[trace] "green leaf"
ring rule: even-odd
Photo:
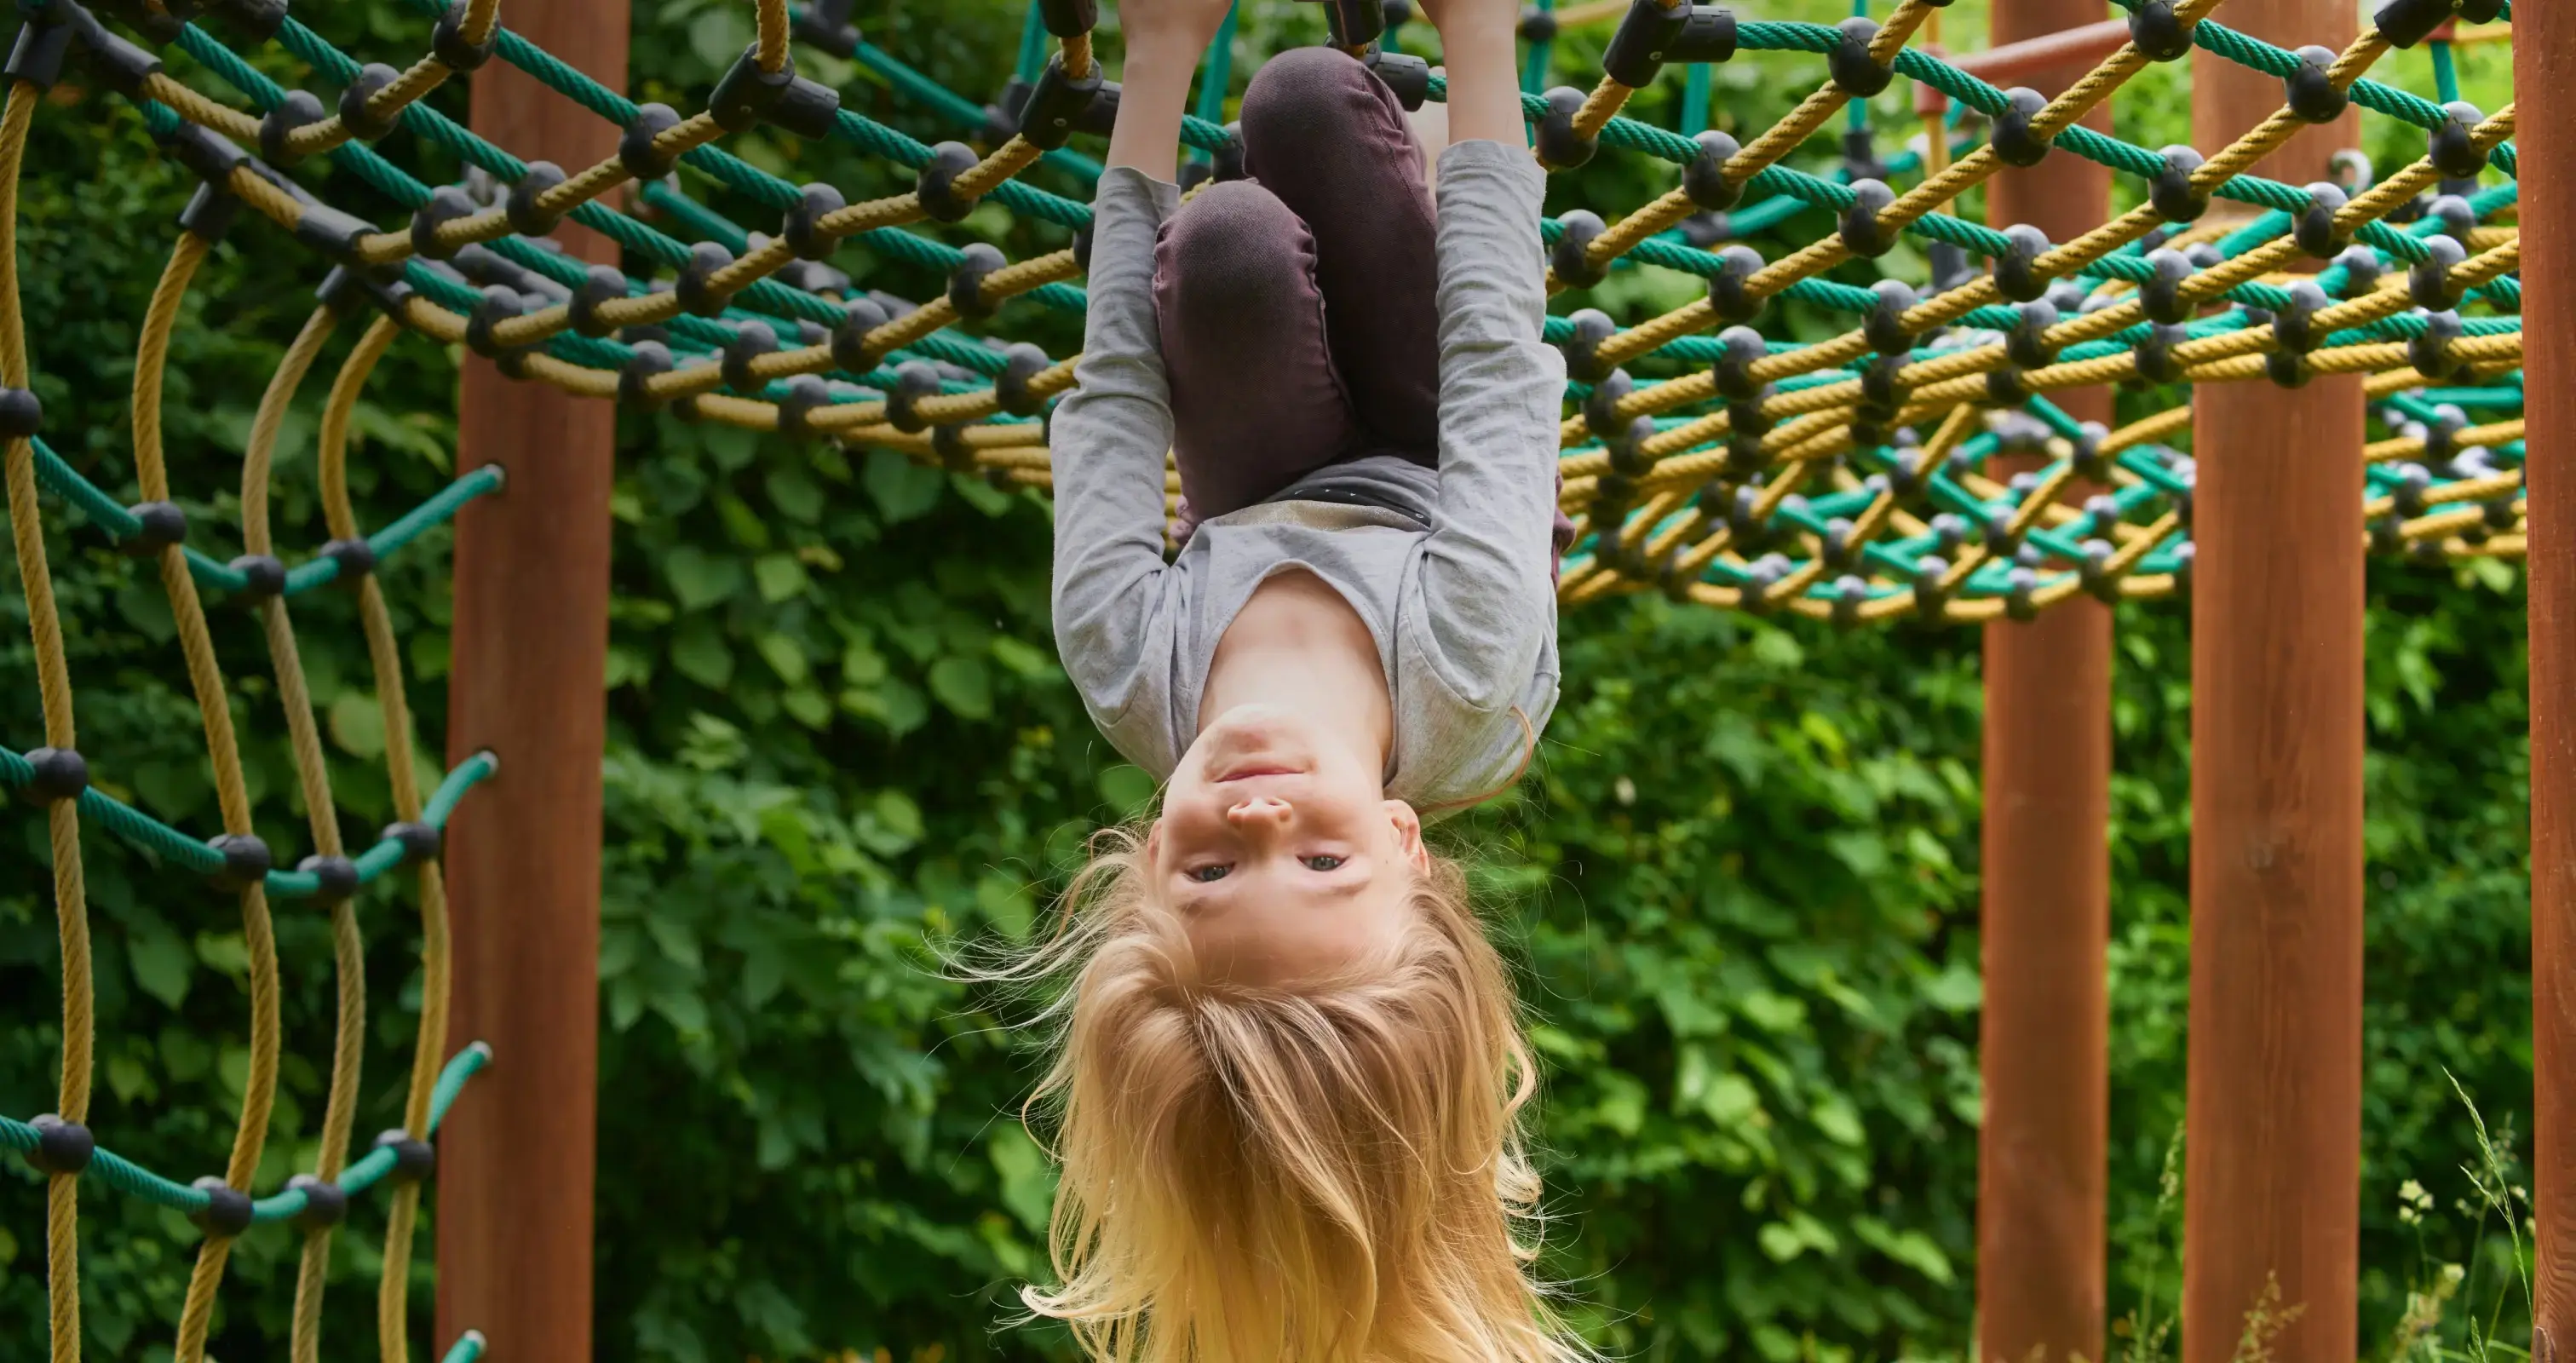
[[[732,558],[715,556],[693,545],[684,545],[670,552],[663,560],[664,570],[682,607],[694,611],[720,603],[735,594],[743,584],[744,576],[740,563]]]
[[[1121,821],[1139,816],[1155,797],[1158,789],[1155,779],[1139,767],[1122,763],[1104,768],[1096,779],[1096,788],[1101,798],[1117,813],[1116,817]]]
[[[770,502],[783,514],[801,523],[814,524],[819,522],[825,507],[825,494],[811,476],[802,469],[784,468],[767,473],[763,482]]]
[[[1019,639],[1006,635],[995,635],[990,644],[992,655],[1005,669],[1022,678],[1035,681],[1052,678],[1057,672],[1052,655]]]
[[[149,994],[174,1010],[186,1000],[195,963],[195,954],[177,934],[156,921],[137,929],[126,944],[129,963],[137,984]]]
[[[880,448],[870,450],[861,482],[889,524],[900,523],[926,514],[938,502],[947,480],[939,469],[917,463],[895,451]]]
[[[874,687],[855,687],[844,689],[836,699],[846,713],[881,724],[891,736],[899,738],[919,728],[928,717],[928,701],[918,690],[899,680],[891,678]]]
[[[771,630],[760,635],[754,644],[764,660],[781,679],[792,685],[803,683],[809,674],[809,664],[801,644],[791,636]]]
[[[711,689],[723,689],[732,678],[734,666],[733,656],[720,631],[710,619],[701,617],[691,619],[678,631],[671,648],[672,663],[683,675]]]
[[[362,759],[381,758],[386,750],[387,742],[382,708],[377,696],[347,690],[334,700],[327,709],[327,726],[333,740],[343,751]]]
[[[754,579],[760,594],[764,600],[774,604],[798,595],[805,590],[809,581],[804,565],[793,554],[770,554],[759,558],[754,565]]]
[[[930,691],[945,707],[962,718],[973,720],[988,718],[992,712],[990,673],[980,657],[953,656],[940,659],[930,670],[927,679]]]

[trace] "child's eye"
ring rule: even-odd
[[[1225,877],[1231,870],[1230,864],[1213,864],[1190,869],[1185,872],[1186,878],[1199,883],[1211,883]]]
[[[1344,863],[1344,858],[1335,855],[1323,854],[1304,857],[1300,859],[1309,869],[1320,872],[1326,872],[1336,869]]]

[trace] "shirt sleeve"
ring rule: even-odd
[[[1460,698],[1481,709],[1498,709],[1520,697],[1556,624],[1550,569],[1557,455],[1565,376],[1562,356],[1542,339],[1546,299],[1539,219],[1545,188],[1544,173],[1525,149],[1487,140],[1455,143],[1440,157],[1437,205],[1440,515],[1426,548],[1420,579],[1437,665]]]
[[[1055,515],[1051,608],[1055,638],[1062,660],[1096,721],[1109,728],[1130,706],[1162,592],[1166,462],[1173,428],[1153,295],[1155,245],[1160,225],[1177,205],[1178,189],[1127,167],[1104,172],[1095,199],[1084,352],[1075,368],[1075,387],[1054,412],[1050,443]]]

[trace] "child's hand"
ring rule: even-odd
[[[1144,55],[1156,60],[1179,59],[1195,63],[1224,20],[1233,0],[1124,0],[1116,8],[1131,59]]]

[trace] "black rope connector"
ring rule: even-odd
[[[2451,346],[2463,335],[2463,323],[2456,312],[2446,310],[2426,314],[2424,331],[2408,340],[2408,360],[2415,368],[2430,380],[2447,381],[2461,377],[2471,368],[2467,361],[2454,353]]]
[[[1378,40],[1385,28],[1385,13],[1381,0],[1322,0],[1331,39],[1335,45],[1348,49],[1356,49]]]
[[[404,821],[387,825],[379,834],[379,841],[396,843],[402,850],[403,863],[418,864],[436,860],[441,850],[442,834],[440,829],[426,822]]]
[[[938,396],[942,392],[943,382],[938,368],[927,360],[912,360],[896,367],[897,382],[885,395],[886,421],[899,432],[918,433],[927,428],[930,423],[916,411],[914,404],[924,398]]]
[[[602,304],[627,297],[627,280],[622,271],[611,265],[596,265],[589,268],[582,283],[574,290],[568,305],[570,324],[576,334],[600,339],[608,336],[617,329],[600,316],[598,309]]]
[[[137,503],[127,509],[137,522],[137,531],[119,543],[119,549],[127,555],[140,558],[155,557],[163,550],[183,543],[187,533],[187,517],[183,509],[174,503],[163,501]]]
[[[1582,382],[1598,382],[1612,368],[1598,357],[1598,348],[1616,334],[1616,324],[1605,312],[1587,307],[1567,316],[1573,333],[1562,346],[1569,377]]]
[[[1573,169],[1586,164],[1598,151],[1597,137],[1577,137],[1574,120],[1587,98],[1584,92],[1571,86],[1557,86],[1546,91],[1543,98],[1548,110],[1537,123],[1534,145],[1541,159],[1549,166],[1561,169]]]
[[[1097,22],[1097,0],[1040,0],[1039,7],[1044,24],[1049,34],[1060,39],[1080,36],[1089,32]]]
[[[765,121],[808,141],[829,136],[839,109],[840,95],[833,87],[798,75],[792,55],[774,72],[762,69],[756,42],[745,50],[720,79],[706,106],[718,125],[729,132],[740,132]]]
[[[2132,350],[2136,371],[2141,380],[2150,384],[2167,384],[2182,381],[2183,367],[2173,354],[2173,349],[2189,339],[2187,329],[2179,325],[2155,322],[2149,326],[2148,335],[2135,343]]]
[[[659,341],[644,340],[632,343],[630,356],[619,369],[618,398],[620,403],[650,411],[663,405],[663,400],[653,395],[646,386],[648,379],[673,370],[673,358],[667,347]]]
[[[658,180],[670,172],[677,159],[676,153],[667,153],[656,148],[655,142],[664,133],[680,125],[682,118],[669,104],[647,103],[638,108],[635,116],[621,132],[618,144],[618,156],[621,164],[638,182]]]
[[[1608,274],[1609,262],[1592,263],[1587,254],[1587,247],[1607,229],[1599,216],[1587,210],[1575,209],[1562,214],[1557,220],[1563,230],[1550,252],[1550,266],[1559,281],[1569,287],[1586,288],[1600,283]],[[1639,0],[1651,5],[1654,0]]]
[[[2332,49],[2317,45],[2300,47],[2295,54],[2299,64],[2284,79],[2286,104],[2293,115],[2311,124],[2329,123],[2340,117],[2349,105],[2349,98],[2345,91],[2336,87],[2329,73],[2338,56]]]
[[[1677,4],[1668,8],[1659,0],[1632,0],[1603,56],[1603,73],[1626,86],[1639,89],[1652,85],[1666,62],[1725,62],[1737,51],[1737,24],[1733,12],[1715,5]]]
[[[1742,199],[1743,187],[1728,180],[1724,172],[1726,166],[1741,150],[1738,140],[1723,132],[1711,128],[1696,135],[1697,150],[1683,171],[1681,187],[1686,197],[1699,209],[1715,212],[1731,209]],[[1653,0],[1639,0],[1650,5]]]
[[[980,164],[980,157],[965,143],[951,141],[937,144],[930,160],[921,167],[915,191],[926,215],[939,222],[957,222],[971,213],[979,201],[979,197],[960,195],[955,188],[956,178]]]
[[[33,769],[30,780],[16,792],[23,802],[41,806],[77,799],[88,787],[89,775],[85,759],[74,749],[47,746],[31,750],[23,757]]]
[[[1726,403],[1731,438],[1752,443],[1748,449],[1738,451],[1739,455],[1754,457],[1758,461],[1763,455],[1759,448],[1759,439],[1778,426],[1778,420],[1764,409],[1763,400],[1773,392],[1773,386],[1766,384],[1751,397]]]
[[[1030,393],[1029,386],[1039,374],[1052,367],[1052,362],[1044,350],[1031,343],[1019,342],[1005,348],[1005,369],[993,382],[1001,411],[1020,416],[1033,415],[1044,406],[1045,398]]]
[[[1897,355],[1875,355],[1863,366],[1859,376],[1861,399],[1855,406],[1855,415],[1880,427],[1893,422],[1899,414],[1910,389],[1902,380],[1902,371],[1909,362],[1908,357]]]
[[[354,862],[347,857],[315,855],[304,858],[296,867],[299,872],[313,876],[318,884],[312,899],[318,906],[330,907],[356,896],[361,884],[359,872]]]
[[[2377,32],[2393,46],[2402,49],[2411,49],[2452,18],[2455,12],[2454,0],[2391,0],[2374,13],[2373,20]]]
[[[395,1157],[390,1176],[399,1183],[417,1184],[430,1176],[436,1169],[436,1150],[428,1141],[414,1137],[405,1129],[393,1128],[382,1132],[375,1138],[372,1148],[378,1150],[390,1149]]]
[[[2351,232],[2338,223],[2339,214],[2349,201],[2344,189],[2331,182],[2319,180],[2304,187],[2312,200],[2309,206],[2298,214],[2293,233],[2294,242],[2307,254],[2320,260],[2331,260],[2351,245]]]
[[[2145,258],[2154,274],[2138,284],[2139,301],[2149,321],[2163,324],[2182,324],[2196,311],[2196,303],[2184,296],[2181,286],[2195,273],[2191,260],[2180,251],[2167,247],[2150,252]]]
[[[1614,368],[1596,383],[1580,405],[1590,431],[1607,446],[1620,438],[1620,431],[1627,425],[1614,414],[1616,405],[1635,391],[1633,377],[1623,368]]]
[[[261,119],[259,137],[259,155],[271,165],[281,167],[294,164],[302,158],[289,144],[289,137],[296,129],[325,121],[328,115],[320,99],[307,90],[289,90]]]
[[[263,44],[274,38],[289,14],[289,0],[208,0],[205,8],[252,45]]]
[[[444,260],[452,257],[459,247],[440,242],[437,236],[438,227],[447,222],[473,216],[479,207],[461,186],[447,185],[433,190],[430,196],[414,213],[409,229],[414,256],[429,260]]]
[[[2044,230],[2025,222],[2005,228],[2006,252],[1994,260],[1994,275],[1998,290],[2006,300],[2018,303],[2045,297],[2052,281],[2037,269],[2037,262],[2054,247]]]
[[[114,33],[84,12],[72,21],[93,70],[103,84],[132,99],[142,99],[144,82],[163,69],[158,56]],[[165,34],[154,32],[150,13],[137,5],[137,28],[143,28],[156,42],[166,43],[176,38],[179,29],[173,24]]]
[[[527,304],[518,292],[504,285],[495,284],[482,287],[479,299],[469,314],[465,334],[466,348],[478,355],[499,361],[522,347],[506,347],[494,336],[494,329],[499,323],[522,316]]]
[[[1841,214],[1839,232],[1842,244],[1856,256],[1874,258],[1885,255],[1895,244],[1898,233],[1882,225],[1878,216],[1897,201],[1894,191],[1882,181],[1865,179],[1851,185],[1854,201]]]
[[[2048,99],[2034,88],[2017,87],[2005,92],[2006,107],[1992,120],[1991,144],[1998,157],[2011,166],[2025,168],[2036,166],[2044,159],[2051,147],[2050,141],[2036,136],[2033,127],[2034,120],[2048,107]]]
[[[2408,288],[2410,300],[2418,306],[2437,312],[2456,308],[2465,296],[2466,287],[2453,279],[2452,272],[2466,261],[2469,253],[2459,240],[2448,236],[2433,236],[2422,239],[2428,254],[2425,259],[2414,263],[2409,269]]]
[[[1876,22],[1864,16],[1853,16],[1836,25],[1840,36],[1839,45],[1828,56],[1829,75],[1833,83],[1845,94],[1854,98],[1866,99],[1878,95],[1892,82],[1893,66],[1878,64],[1869,51],[1881,28]]]
[[[990,275],[1006,266],[1007,261],[998,248],[984,242],[974,242],[963,248],[959,262],[950,274],[945,297],[961,318],[978,319],[990,316],[1003,300],[999,297],[987,298],[983,291],[984,280]]]
[[[1676,226],[1687,244],[1698,250],[1710,250],[1736,235],[1729,214],[1724,212],[1703,211],[1686,216]]]
[[[540,202],[542,196],[564,183],[567,178],[566,173],[554,163],[540,160],[528,163],[522,176],[510,189],[505,200],[505,215],[512,232],[525,236],[542,237],[553,231],[564,215],[564,211],[547,209]]]
[[[207,1204],[201,1209],[190,1214],[188,1218],[208,1239],[229,1240],[246,1232],[254,1223],[254,1204],[249,1194],[231,1187],[220,1177],[210,1175],[193,1181],[192,1188],[206,1196]]]
[[[232,560],[227,566],[245,579],[240,595],[247,604],[283,594],[288,576],[284,565],[274,556],[262,554],[245,554]]]
[[[756,358],[777,352],[780,347],[777,335],[768,325],[755,321],[737,325],[721,352],[720,372],[726,385],[742,396],[757,398],[765,384],[751,374],[750,365]]]
[[[43,406],[37,395],[30,389],[0,387],[0,439],[31,439],[43,429]]]
[[[211,878],[218,890],[237,891],[262,883],[273,865],[271,852],[263,840],[252,834],[223,834],[210,839],[208,845],[222,857],[222,865],[212,873]]]
[[[2054,304],[2044,298],[2016,304],[2017,320],[2006,334],[2006,354],[2012,363],[2024,369],[2037,369],[2055,363],[2060,347],[2048,340],[2046,333],[2058,324],[2061,312]]]
[[[813,409],[830,404],[831,395],[829,384],[821,376],[813,374],[798,374],[785,379],[783,393],[776,403],[778,432],[789,437],[801,437],[812,433],[809,416]]]
[[[801,187],[799,201],[787,210],[781,228],[781,237],[800,259],[809,261],[827,259],[839,245],[840,238],[824,234],[818,226],[821,219],[846,207],[846,199],[836,187],[824,182],[812,182]]]
[[[67,1121],[56,1114],[37,1115],[29,1124],[37,1133],[38,1145],[24,1157],[38,1171],[48,1175],[77,1176],[89,1166],[96,1152],[95,1136],[84,1124]]]
[[[834,326],[829,343],[835,365],[854,374],[864,374],[874,369],[883,358],[883,352],[868,341],[868,335],[891,320],[890,312],[876,300],[863,296],[844,302],[842,318]]]
[[[853,58],[861,39],[861,31],[854,21],[852,0],[810,0],[802,12],[793,19],[791,31],[795,37],[819,49],[846,59]]]
[[[1890,355],[1910,354],[1917,335],[1905,327],[1904,318],[1920,301],[1914,289],[1901,281],[1883,278],[1870,287],[1877,300],[1863,319],[1861,329],[1865,341],[1878,353]]]
[[[1402,108],[1408,111],[1418,110],[1427,99],[1431,73],[1429,63],[1421,57],[1372,49],[1363,59],[1363,65],[1395,94]],[[1642,0],[1644,4],[1654,0]]]
[[[2461,100],[2443,106],[2444,120],[2429,131],[2427,159],[2448,178],[2473,181],[2486,167],[2487,155],[2476,146],[2474,132],[2486,117],[2476,105]]]
[[[2284,349],[2305,354],[2323,343],[2324,337],[2314,326],[2315,315],[2331,306],[2332,302],[2314,280],[2302,278],[2294,281],[2287,287],[2288,305],[2274,312],[2272,325],[2275,341]]]
[[[1719,354],[1712,363],[1712,383],[1719,396],[1734,401],[1744,401],[1758,397],[1763,385],[1752,373],[1753,366],[1769,355],[1768,341],[1758,332],[1746,326],[1733,326],[1721,332],[1717,338]]]
[[[0,72],[11,81],[28,81],[40,91],[48,91],[58,82],[66,59],[79,35],[74,23],[60,17],[48,15],[41,18],[30,18],[22,23]]]
[[[2028,401],[2032,392],[2023,381],[2022,372],[2017,368],[2008,366],[1988,372],[1984,378],[1988,402],[1997,406],[2016,407]]]
[[[1754,248],[1738,244],[1718,251],[1719,269],[1709,277],[1709,303],[1721,322],[1739,324],[1751,322],[1765,309],[1767,298],[1751,295],[1748,288],[1750,279],[1762,270],[1765,262]]]
[[[2171,0],[2146,0],[2130,12],[2129,19],[2130,40],[2146,58],[2158,62],[2171,62],[2188,54],[2193,49],[2193,25],[2184,23]]]
[[[1532,5],[1522,8],[1517,26],[1517,34],[1522,40],[1533,43],[1548,42],[1556,36],[1559,26],[1555,14]]]
[[[933,453],[945,471],[954,474],[967,474],[973,472],[975,457],[974,449],[964,437],[968,422],[930,427],[930,433]]]
[[[378,560],[373,546],[363,536],[329,540],[321,549],[320,557],[337,565],[335,583],[353,588],[374,571]]]
[[[1106,80],[1097,59],[1079,79],[1066,74],[1060,54],[1049,59],[1019,115],[1018,135],[1035,145],[1050,150],[1062,147],[1074,131],[1106,135],[1115,123],[1119,86]]]
[[[370,104],[374,97],[399,79],[401,73],[388,64],[370,63],[362,67],[355,79],[343,89],[337,101],[336,111],[344,129],[356,140],[371,142],[388,135],[399,122],[400,110],[381,117],[370,112]],[[264,120],[262,131],[263,153],[273,161],[278,159],[267,151],[268,129]]]
[[[2313,377],[2315,372],[2306,355],[2296,352],[2275,350],[2264,355],[2264,364],[2267,378],[2275,385],[2284,389],[2296,389],[2304,387]]]
[[[2383,272],[2377,252],[2366,246],[2356,245],[2345,250],[2333,263],[2344,271],[2341,296],[2349,300],[2364,297],[2376,291],[2377,283]]]
[[[675,285],[675,291],[684,309],[695,316],[712,317],[721,315],[731,303],[732,292],[718,292],[713,282],[714,276],[734,263],[734,255],[719,242],[701,241],[691,245],[688,262],[681,267]]]
[[[434,29],[430,56],[453,72],[470,73],[482,67],[496,50],[501,28],[496,21],[480,43],[467,43],[463,28],[470,0],[455,0],[442,14]]]
[[[323,1180],[311,1174],[297,1174],[289,1179],[285,1189],[290,1193],[299,1192],[304,1196],[304,1208],[292,1218],[292,1225],[307,1232],[330,1229],[345,1220],[348,1204],[347,1194],[335,1183]]]
[[[2150,180],[2149,201],[2156,212],[2168,222],[2183,223],[2196,221],[2206,213],[2210,202],[2208,194],[2196,186],[2193,177],[2206,160],[2196,149],[2186,145],[2170,145],[2161,150],[2164,167]]]

